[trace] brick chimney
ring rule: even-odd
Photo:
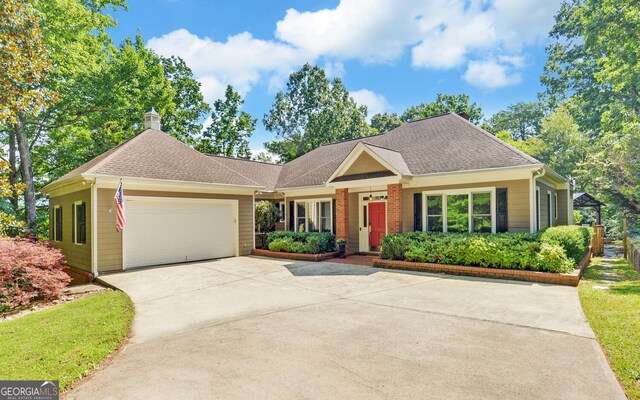
[[[156,112],[154,108],[153,107],[150,111],[144,114],[144,125],[145,129],[149,129],[160,130],[161,126],[160,122],[161,116]]]
[[[465,119],[469,121],[470,120],[470,116],[469,114],[465,112],[462,112],[458,114],[460,116]]]

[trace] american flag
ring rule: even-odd
[[[126,217],[125,210],[123,189],[122,182],[120,182],[119,186],[116,192],[114,199],[116,204],[117,212],[117,217],[116,232],[120,232],[125,227],[126,223]]]

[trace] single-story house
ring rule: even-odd
[[[569,182],[537,160],[505,143],[458,115],[450,113],[407,123],[387,133],[324,145],[284,165],[276,165],[203,154],[160,131],[160,116],[152,112],[145,114],[145,131],[47,185],[42,191],[49,196],[51,241],[65,253],[69,266],[95,274],[145,266],[250,254],[255,243],[254,205],[257,200],[267,199],[278,203],[283,212],[283,229],[300,231],[329,231],[347,240],[350,252],[368,252],[377,250],[385,234],[418,230],[452,232],[533,232],[551,225],[572,224],[572,194]],[[116,211],[114,196],[119,182],[123,183],[127,221],[123,232],[116,232]]]

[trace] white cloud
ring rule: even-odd
[[[498,88],[519,83],[522,78],[518,72],[513,70],[513,66],[499,63],[493,60],[487,60],[483,61],[470,61],[468,68],[463,77],[470,84],[478,87],[490,89]]]
[[[243,96],[257,84],[265,82],[270,92],[280,90],[290,72],[306,62],[322,62],[331,78],[345,75],[344,61],[355,60],[367,63],[394,63],[409,51],[414,68],[449,69],[467,66],[466,76],[490,74],[494,79],[492,88],[517,83],[517,71],[524,68],[523,51],[527,45],[538,44],[546,38],[562,0],[341,0],[335,8],[309,12],[289,9],[281,20],[276,23],[274,39],[257,39],[247,31],[230,36],[223,41],[197,36],[185,29],[180,29],[149,40],[148,45],[162,55],[177,55],[185,60],[201,83],[206,100],[213,101],[221,96],[227,84],[232,84]]]
[[[184,29],[180,29],[156,38],[149,39],[148,46],[163,56],[175,55],[183,58],[203,86],[203,91],[207,100],[211,101],[221,97],[227,84],[233,85],[235,89],[244,95],[267,75],[287,74],[292,68],[304,62],[306,58],[303,52],[284,43],[267,40],[256,39],[250,33],[246,32],[228,37],[226,42],[218,42],[207,37],[201,38]]]
[[[370,121],[371,117],[375,114],[384,112],[389,108],[389,103],[383,95],[379,94],[367,89],[361,89],[361,90],[350,92],[351,97],[359,104],[367,106],[368,111],[368,115],[367,119]]]

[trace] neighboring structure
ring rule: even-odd
[[[258,199],[274,200],[284,212],[284,229],[304,231],[329,231],[347,239],[351,252],[365,252],[376,250],[385,234],[416,230],[455,232],[533,232],[548,226],[572,224],[572,198],[569,182],[533,158],[508,145],[459,116],[451,113],[405,124],[388,133],[322,146],[282,166],[202,154],[159,131],[159,116],[153,112],[145,115],[145,131],[57,180],[42,190],[50,196],[51,238],[63,251],[72,267],[97,273],[142,266],[248,254],[254,245],[253,204]],[[125,189],[127,224],[123,233],[116,233],[113,197],[121,178]]]
[[[596,214],[596,224],[601,226],[601,207],[606,204],[596,199],[589,194],[585,192],[579,193],[573,193],[573,205],[574,209],[586,208],[590,208],[594,210]]]

